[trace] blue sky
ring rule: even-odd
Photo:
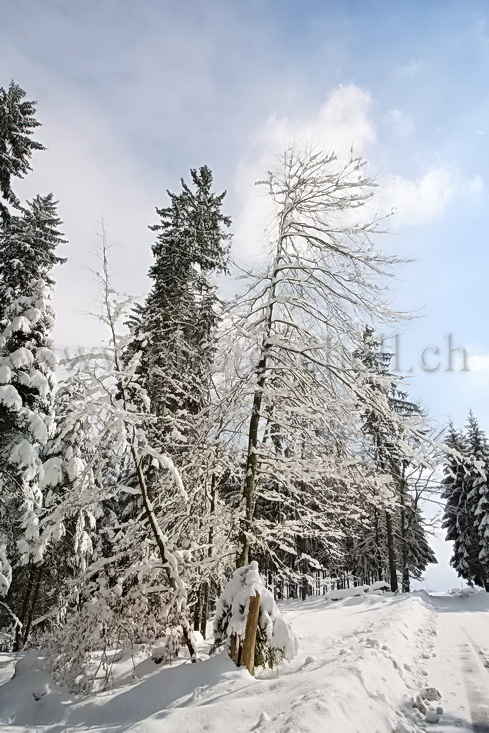
[[[89,310],[97,312],[97,291],[88,268],[97,266],[93,255],[99,220],[104,217],[114,249],[113,264],[116,286],[135,295],[146,292],[154,207],[163,205],[165,188],[175,189],[189,168],[206,163],[214,170],[217,187],[228,189],[228,210],[235,220],[235,257],[253,259],[259,210],[250,192],[272,153],[278,153],[288,137],[311,137],[330,150],[352,145],[369,159],[371,171],[379,179],[383,204],[399,208],[384,246],[416,261],[403,267],[394,289],[396,303],[420,316],[403,327],[400,340],[402,369],[413,368],[410,392],[442,424],[451,416],[460,426],[471,407],[489,430],[488,250],[489,212],[489,7],[487,2],[415,1],[394,2],[255,0],[131,1],[1,0],[0,86],[14,78],[38,104],[38,117],[44,124],[38,136],[50,150],[35,157],[33,173],[19,187],[25,196],[54,190],[70,243],[65,249],[70,261],[58,271],[56,336],[61,346],[88,345],[102,338],[101,326],[84,315]],[[452,333],[454,345],[467,347],[470,371],[422,373],[417,362],[424,347],[443,347],[445,334]]]

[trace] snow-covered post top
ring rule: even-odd
[[[298,651],[298,639],[290,624],[284,619],[271,593],[265,586],[258,571],[258,563],[254,561],[247,565],[236,570],[218,600],[214,625],[214,650],[225,644],[228,650],[239,666],[241,656],[239,652],[245,641],[249,611],[254,599],[259,596],[260,602],[254,664],[258,666],[275,666],[284,660],[291,660]]]

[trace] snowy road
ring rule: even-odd
[[[434,650],[435,656],[427,663],[428,681],[442,693],[442,704],[444,713],[437,727],[438,733],[451,733],[455,730],[479,733],[489,733],[489,615],[487,595],[483,593],[465,597],[443,596],[430,596],[431,602],[438,612],[437,633]]]

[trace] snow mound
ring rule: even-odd
[[[13,679],[0,687],[0,725],[32,727],[45,733],[72,733],[90,730],[95,733],[110,729],[112,733],[218,733],[259,731],[265,733],[393,733],[414,733],[432,717],[427,697],[437,697],[423,676],[424,654],[430,642],[436,615],[434,609],[418,596],[389,597],[372,595],[341,600],[333,604],[322,597],[313,597],[304,602],[292,601],[280,605],[284,620],[293,624],[301,643],[298,656],[279,670],[266,670],[255,679],[243,668],[238,669],[224,652],[193,665],[184,660],[172,666],[157,665],[149,659],[138,665],[145,677],[111,691],[80,697],[69,696],[52,683],[42,663],[35,656],[27,656]],[[424,713],[410,702],[411,698],[426,708]]]
[[[384,581],[380,581],[369,585],[361,585],[349,588],[332,590],[327,592],[324,597],[327,599],[335,601],[347,598],[362,597],[366,594],[381,594],[386,591],[390,591],[389,585]]]

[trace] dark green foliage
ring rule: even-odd
[[[13,80],[7,89],[0,88],[0,193],[4,200],[0,202],[0,216],[6,221],[9,217],[9,213],[6,203],[18,208],[20,203],[11,186],[11,177],[22,177],[30,170],[30,158],[34,150],[44,150],[44,146],[30,138],[33,132],[40,124],[35,118],[35,103],[24,99],[26,93]]]
[[[453,554],[450,563],[462,577],[468,580],[471,576],[468,558],[468,548],[472,545],[471,532],[471,522],[470,513],[467,501],[467,470],[464,461],[468,455],[468,446],[464,435],[456,431],[451,423],[446,441],[447,446],[456,453],[448,454],[444,470],[445,476],[442,483],[443,497],[446,501],[443,526],[447,530],[446,539],[454,542]]]
[[[466,433],[458,433],[451,423],[446,443],[453,452],[448,455],[445,466],[445,477],[442,483],[443,496],[446,501],[443,526],[447,530],[446,539],[453,541],[453,554],[450,562],[460,576],[472,584],[489,589],[489,533],[487,529],[489,521],[488,496],[489,449],[486,437],[471,411],[468,421]]]
[[[405,512],[405,522],[406,529],[404,543],[405,541],[405,559],[406,567],[409,577],[416,580],[421,579],[422,575],[428,564],[437,562],[436,557],[428,542],[426,530],[423,525],[423,518],[419,508],[410,496],[408,500]]]
[[[143,361],[152,413],[160,416],[171,415],[183,424],[186,415],[196,415],[208,399],[210,369],[215,349],[211,335],[218,319],[216,308],[218,301],[215,284],[210,277],[226,270],[229,250],[228,239],[225,229],[230,226],[231,220],[222,214],[221,209],[225,193],[218,195],[211,193],[212,175],[210,169],[205,166],[191,172],[193,189],[181,180],[182,190],[180,194],[168,193],[172,204],[168,208],[157,209],[161,222],[150,228],[158,234],[153,249],[155,260],[149,272],[153,286],[141,315],[146,341],[143,350]]]

